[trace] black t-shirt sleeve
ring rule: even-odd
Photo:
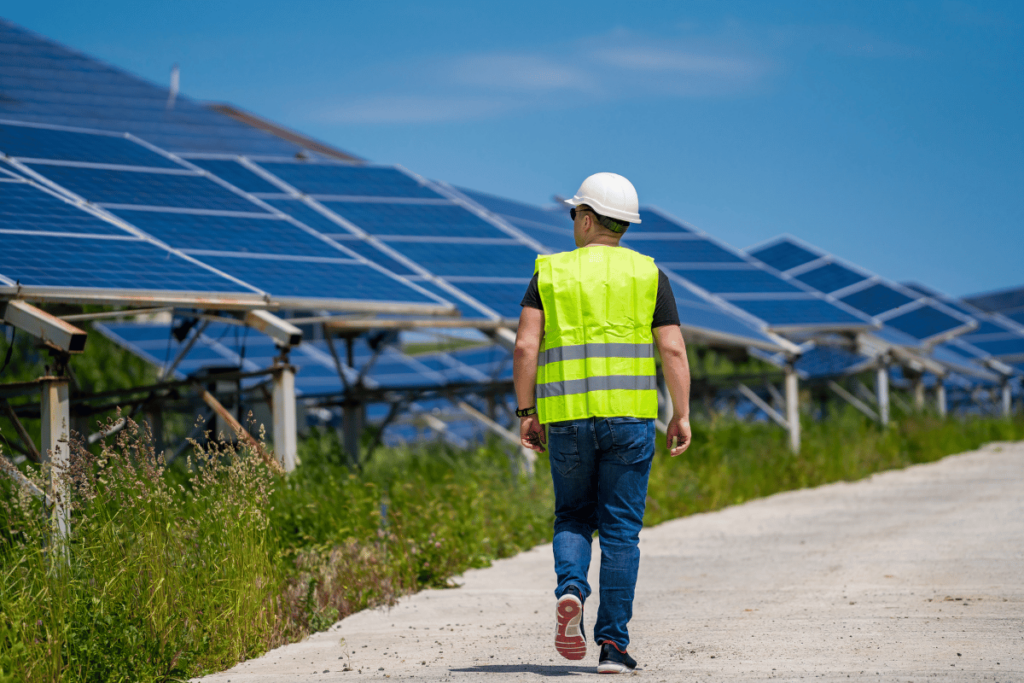
[[[539,295],[538,274],[535,273],[532,278],[529,284],[525,294],[521,302],[521,307],[528,307],[543,310],[543,306]]]
[[[659,269],[659,279],[655,309],[652,321],[652,328],[668,325],[679,325],[680,322],[673,292],[667,276]],[[521,302],[521,306],[544,310],[539,294],[538,275],[534,274],[529,284],[525,294]]]
[[[659,269],[659,279],[655,309],[652,321],[652,328],[655,328],[668,325],[679,325],[680,321],[674,295],[670,282],[665,274]]]

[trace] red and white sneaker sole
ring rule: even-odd
[[[581,629],[583,606],[579,599],[575,595],[566,594],[559,599],[556,605],[556,623],[555,646],[558,653],[563,657],[570,660],[582,660],[587,654],[587,643]]]

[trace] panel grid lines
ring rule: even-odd
[[[59,198],[41,193],[33,198],[37,205],[45,197],[52,213],[62,211],[89,225],[81,229],[55,214],[48,223],[31,214],[35,209],[24,201],[18,211],[29,216],[35,230],[16,239],[39,239],[41,226],[46,233],[78,232],[139,233],[134,237],[120,239],[124,244],[166,251],[164,247],[144,240],[139,236],[152,235],[187,257],[180,269],[201,269],[194,286],[171,286],[174,291],[205,291],[205,278],[219,280],[223,285],[213,291],[236,291],[241,281],[254,283],[241,291],[268,292],[280,300],[298,300],[342,302],[342,307],[351,307],[351,302],[381,302],[428,305],[436,309],[444,304],[379,267],[354,250],[347,249],[222,180],[188,162],[179,162],[141,141],[124,137],[107,137],[73,131],[35,130],[27,146],[21,129],[11,133],[10,127],[0,125],[0,139],[10,150],[22,143],[21,156],[28,158],[48,157],[45,163],[21,166],[60,190],[59,194],[80,197],[133,227],[121,228]],[[98,287],[160,289],[159,274],[168,269],[148,262],[148,272],[134,283],[114,275],[117,262],[94,268]],[[20,272],[22,283],[38,285],[39,268],[23,250],[10,250],[23,256],[20,268],[6,267],[5,278]],[[68,281],[53,283],[71,287],[87,286],[84,270],[58,258],[53,261],[64,266]],[[112,249],[107,260],[121,260],[121,267],[137,270],[144,257],[123,249]],[[101,255],[82,246],[83,265]],[[13,182],[0,188],[0,192],[11,194],[6,188],[21,186]],[[207,269],[191,260],[197,257],[213,268]],[[52,151],[33,151],[46,142]],[[0,202],[0,212],[11,207],[11,202]],[[246,170],[240,164],[220,168]],[[278,189],[270,184],[260,189]]]

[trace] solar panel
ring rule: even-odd
[[[199,157],[193,157],[189,160],[194,164],[246,192],[251,193],[280,193],[282,189],[231,159],[214,159]]]
[[[903,293],[890,286],[880,283],[876,283],[841,298],[843,302],[869,315],[877,315],[900,307],[915,300],[913,296]]]
[[[683,328],[689,335],[705,340],[778,349],[783,342],[768,333],[768,323],[727,302],[724,298],[731,294],[777,292],[814,299],[815,295],[802,286],[792,284],[756,265],[751,265],[743,255],[716,242],[695,229],[654,210],[643,209],[641,224],[630,227],[623,241],[624,245],[654,258],[659,266],[675,283],[673,289]],[[469,190],[459,191],[514,227],[522,230],[547,247],[549,251],[568,250],[575,248],[572,223],[565,207],[547,210]],[[854,314],[857,325],[869,325]]]
[[[283,139],[217,111],[212,107],[179,94],[169,109],[167,84],[156,85],[0,19],[0,117],[42,123],[130,132],[170,151],[201,151],[293,155],[303,150],[303,145]]]
[[[23,154],[33,154],[32,161],[14,155],[6,160],[17,169],[44,180],[76,201],[84,200],[128,223],[132,227],[251,286],[251,290],[268,292],[280,306],[319,309],[358,309],[442,312],[450,305],[349,249],[300,223],[225,182],[131,138],[77,130],[32,127],[7,123],[0,125],[0,138]],[[128,158],[131,144],[139,148],[136,163],[147,161],[161,166],[115,166],[94,160],[83,166],[77,157]],[[243,167],[237,163],[235,177],[242,176]],[[52,154],[57,158],[38,160],[42,154]],[[63,158],[77,155],[74,164]],[[220,165],[221,171],[231,171],[233,167]],[[151,268],[158,277],[160,268]]]
[[[818,259],[818,255],[790,241],[782,240],[764,247],[749,249],[747,253],[781,272],[785,272]]]
[[[170,323],[99,323],[95,326],[101,333],[139,357],[161,368],[171,363],[194,337],[193,346],[177,365],[174,378],[183,379],[213,368],[234,368],[251,372],[271,367],[278,352],[272,339],[250,328],[213,322],[200,332],[194,328],[182,342],[172,336]],[[493,380],[511,380],[511,353],[497,345],[428,354],[424,356],[409,356],[393,346],[387,346],[379,354],[369,347],[363,337],[354,341],[352,366],[342,365],[348,381],[355,381],[360,371],[364,372],[364,385],[369,388],[439,388],[458,383],[488,383]],[[326,340],[311,340],[294,347],[290,353],[290,362],[297,367],[296,390],[298,395],[306,397],[343,395],[345,391]]]
[[[147,233],[173,247],[185,250],[198,250],[266,254],[279,254],[318,257],[331,248],[324,240],[298,229],[291,223],[268,214],[260,215],[217,215],[121,209],[116,214]]]
[[[279,160],[259,162],[262,168],[305,195],[327,195],[361,197],[424,198],[442,199],[440,194],[395,168],[360,165],[348,165],[337,163],[309,163]]]
[[[28,164],[29,168],[50,181],[82,198],[100,206],[119,205],[151,206],[222,211],[259,212],[250,200],[198,174],[181,169],[172,173],[134,171],[33,164]]]
[[[825,331],[861,330],[876,326],[871,319],[835,300],[831,300],[795,279],[783,277],[760,262],[655,209],[641,208],[641,224],[630,226],[622,241],[622,245],[652,257],[662,270],[679,281],[699,289],[718,304],[745,319],[764,332],[802,335]]]
[[[554,251],[570,251],[576,248],[573,233],[573,226],[567,210],[562,206],[546,209],[470,190],[459,188],[458,192],[476,203],[497,217]]]
[[[86,212],[54,195],[40,190],[39,186],[26,182],[21,182],[10,178],[6,180],[0,180],[0,228],[7,231],[53,232],[89,235],[124,235],[124,230],[92,214]]]
[[[332,201],[324,200],[322,204],[331,211],[343,217],[361,229],[375,236],[442,236],[450,238],[464,237],[481,238],[509,238],[508,234],[500,230],[490,223],[468,211],[464,207],[452,204],[400,204]]]
[[[819,267],[795,275],[796,279],[822,292],[831,293],[867,279],[862,275],[850,269],[834,263],[829,263]]]
[[[678,274],[712,293],[786,292],[797,293],[804,291],[792,284],[765,271],[754,268],[723,270],[672,268],[673,272]]]
[[[888,319],[885,323],[918,339],[927,339],[963,326],[963,321],[929,306],[923,306]]]
[[[489,277],[523,277],[524,273],[532,276],[537,253],[512,239],[500,239],[488,242],[462,243],[454,250],[450,241],[427,242],[423,241],[388,241],[389,246],[436,274],[445,277],[478,277],[484,272]]]
[[[0,127],[0,152],[13,157],[43,159],[73,162],[101,163],[114,165],[165,168],[179,168],[176,163],[162,155],[117,134],[83,135],[73,131],[50,128]]]
[[[732,298],[729,302],[765,321],[771,326],[777,328],[787,328],[815,326],[838,327],[852,327],[867,328],[863,319],[824,300],[816,299],[752,299]]]
[[[938,340],[963,334],[976,324],[974,320],[960,311],[926,295],[920,291],[882,279],[795,238],[783,236],[749,249],[750,255],[769,264],[774,263],[782,269],[785,276],[799,280],[823,293],[835,292],[841,302],[884,323],[902,342],[892,342],[910,346],[927,346]]]
[[[518,304],[532,274],[536,254],[544,248],[521,233],[491,218],[485,211],[449,192],[448,188],[416,177],[396,167],[303,162],[295,159],[265,158],[244,159],[204,156],[196,160],[208,164],[211,160],[237,164],[243,174],[255,171],[258,178],[274,178],[273,184],[293,188],[295,192],[259,193],[259,197],[269,205],[369,259],[407,277],[412,282],[455,303],[463,316],[477,319],[518,318],[520,311]],[[457,297],[436,281],[444,280],[461,293]],[[224,171],[235,178],[239,171]]]
[[[841,347],[829,346],[816,346],[800,354],[793,365],[799,377],[804,380],[818,380],[846,376],[863,372],[872,368],[875,362],[874,358]],[[754,352],[756,357],[780,368],[786,368],[787,359],[777,354],[770,354],[762,352]]]
[[[264,305],[263,293],[254,287],[230,279],[208,267],[172,250],[134,234],[30,181],[6,176],[0,180],[0,292],[26,297],[43,296],[52,299],[94,301],[134,301],[142,299],[178,299],[201,293],[213,304],[231,302],[253,306]]]

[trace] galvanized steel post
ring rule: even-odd
[[[294,470],[296,465],[297,445],[297,432],[295,386],[295,369],[292,365],[283,364],[275,367],[273,374],[273,437],[276,456],[285,472],[290,472]]]
[[[879,421],[882,426],[889,425],[890,413],[889,378],[889,368],[888,363],[883,361],[879,365],[876,370],[875,386],[879,417]]]
[[[1012,396],[1010,380],[1008,377],[1003,380],[1001,388],[1002,410],[1002,415],[1005,417],[1010,417],[1012,413]]]
[[[41,408],[41,454],[45,462],[50,462],[51,466],[49,495],[53,501],[52,521],[56,543],[68,539],[71,511],[69,497],[70,491],[67,485],[67,475],[70,462],[69,426],[70,422],[68,380],[60,377],[42,377]]]
[[[788,363],[785,369],[785,388],[787,419],[789,429],[790,445],[793,452],[798,453],[800,449],[801,436],[800,431],[799,392],[798,376],[793,363]]]
[[[936,390],[936,398],[937,406],[940,416],[946,417],[947,413],[947,400],[945,387],[941,377],[937,377]]]
[[[913,380],[914,406],[917,411],[922,411],[925,406],[925,387],[923,379],[923,374],[917,374]]]

